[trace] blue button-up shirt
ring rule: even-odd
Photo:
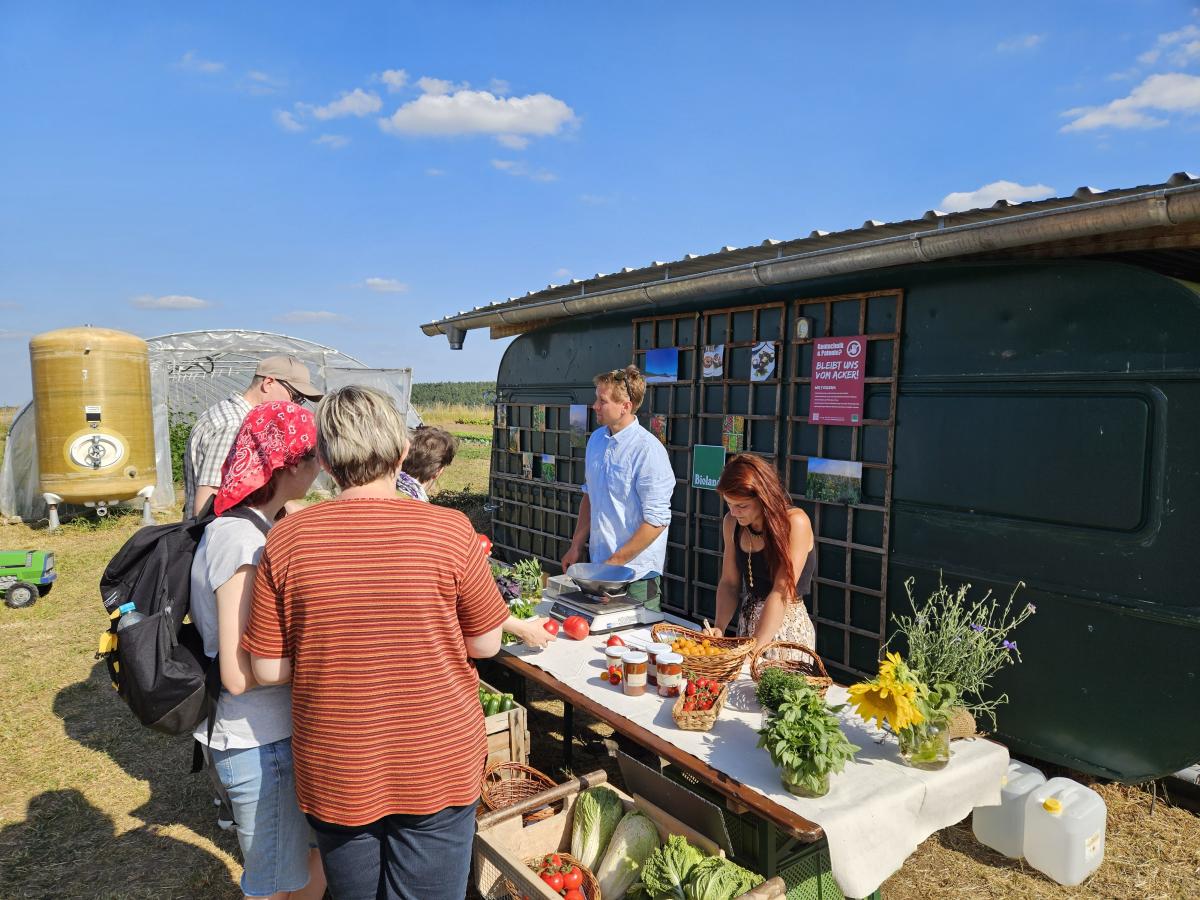
[[[589,497],[591,512],[589,551],[592,562],[604,562],[630,539],[643,522],[665,528],[645,550],[625,564],[634,570],[636,579],[663,573],[667,543],[666,526],[670,525],[670,505],[676,481],[667,452],[658,438],[635,421],[614,435],[605,426],[592,433],[586,448],[586,481],[582,488]]]

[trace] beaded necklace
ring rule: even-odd
[[[750,542],[751,547],[746,554],[747,575],[748,587],[752,590],[754,587],[754,581],[752,567],[753,546],[753,537],[762,537],[763,531],[755,531],[752,527],[747,525],[746,529],[752,538]]]

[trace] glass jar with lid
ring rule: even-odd
[[[647,686],[648,666],[649,655],[643,651],[631,650],[626,652],[623,658],[623,693],[628,696],[640,696],[644,694]]]
[[[682,667],[683,658],[681,654],[669,651],[658,655],[657,660],[657,690],[659,695],[663,697],[677,697],[681,692],[684,682]]]

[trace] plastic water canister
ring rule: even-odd
[[[1026,862],[1064,886],[1080,884],[1100,866],[1104,853],[1106,822],[1106,806],[1099,794],[1071,779],[1056,777],[1033,789],[1026,798],[1023,846]]]
[[[1002,780],[1000,805],[996,806],[981,806],[974,809],[972,817],[972,826],[975,837],[981,843],[1010,858],[1020,858],[1023,854],[1023,840],[1025,816],[1025,803],[1029,792],[1045,783],[1046,779],[1041,771],[1020,761],[1010,760],[1007,770]]]
[[[116,629],[118,632],[146,618],[142,613],[138,612],[135,606],[131,601],[122,605],[118,609],[119,617]]]

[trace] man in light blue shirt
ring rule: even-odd
[[[671,501],[676,481],[667,453],[659,439],[641,426],[635,417],[644,397],[646,386],[642,375],[635,365],[594,376],[595,398],[592,408],[601,427],[590,436],[585,453],[586,475],[579,515],[570,548],[561,561],[564,569],[581,559],[586,542],[590,561],[629,566],[638,580],[628,590],[634,599],[644,601],[649,609],[660,609],[661,575],[664,569]]]

